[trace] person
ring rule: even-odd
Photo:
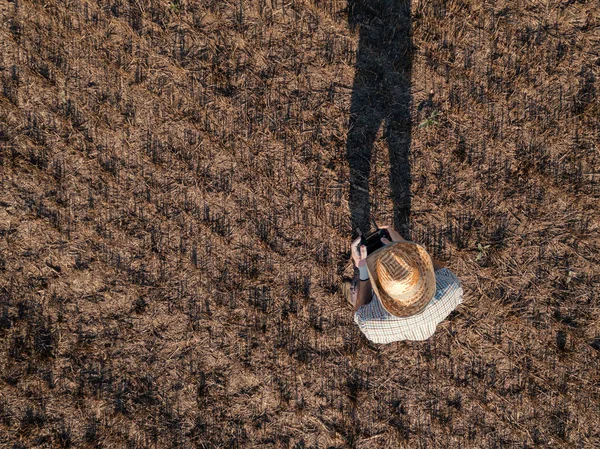
[[[382,229],[387,229],[392,241],[382,238],[383,247],[368,255],[365,245],[360,245],[360,237],[353,241],[351,247],[353,260],[358,272],[352,281],[344,281],[343,289],[346,299],[354,306],[354,320],[367,339],[375,343],[385,344],[403,340],[426,340],[433,335],[438,324],[444,320],[463,300],[462,284],[453,272],[443,264],[431,257],[421,245],[405,240],[391,227],[385,225]]]

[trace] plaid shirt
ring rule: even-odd
[[[454,273],[447,268],[442,268],[435,271],[436,283],[436,293],[424,310],[417,314],[409,317],[396,317],[387,312],[383,307],[377,295],[373,293],[372,300],[358,309],[354,315],[354,320],[368,339],[375,343],[389,343],[401,340],[425,340],[432,336],[438,324],[442,321],[462,302],[463,292],[462,285]]]

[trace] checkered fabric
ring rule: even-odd
[[[438,324],[446,318],[458,305],[462,303],[463,295],[462,285],[454,273],[447,268],[442,268],[435,271],[436,283],[436,293],[424,310],[415,315],[407,317],[397,317],[390,314],[384,309],[377,295],[373,293],[372,300],[367,304],[360,307],[354,314],[354,320],[368,339],[375,343],[389,343],[402,340],[425,340],[432,336]]]

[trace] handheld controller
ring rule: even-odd
[[[377,250],[381,248],[386,245],[381,241],[381,238],[385,238],[392,242],[389,232],[385,229],[379,229],[376,224],[374,220],[372,221],[376,230],[365,237],[359,229],[358,232],[361,238],[360,245],[365,245],[367,248],[367,254],[370,254]]]

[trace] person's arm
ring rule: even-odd
[[[390,226],[382,226],[378,229],[386,229],[388,232],[392,240],[392,242],[402,241],[406,241],[397,231]],[[391,243],[390,241],[384,238],[382,238],[382,242],[386,244]]]
[[[434,269],[434,271],[436,271],[442,268],[443,268],[447,267],[441,262],[431,256],[432,260]]]
[[[355,313],[362,305],[368,304],[372,300],[371,287],[371,282],[370,280],[366,262],[367,256],[367,249],[365,245],[360,245],[361,238],[359,236],[351,245],[352,256],[355,264],[359,271],[359,282],[356,301],[354,309]]]
[[[363,280],[359,281],[357,296],[354,311],[355,312],[363,305],[368,304],[372,299],[372,288],[370,279],[368,279],[363,281]]]

